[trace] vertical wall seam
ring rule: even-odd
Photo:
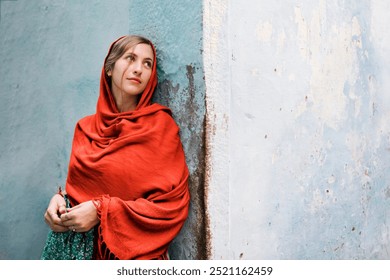
[[[226,258],[230,256],[229,223],[217,223],[226,220],[229,216],[229,191],[228,187],[229,177],[229,152],[228,148],[229,138],[228,120],[229,100],[226,95],[229,91],[230,86],[229,75],[226,75],[226,68],[229,68],[229,63],[228,53],[226,42],[226,22],[227,0],[204,0],[203,33],[203,44],[204,48],[203,55],[206,91],[205,97],[206,103],[205,141],[206,145],[205,160],[206,170],[205,175],[205,200],[207,224],[209,258],[217,259],[222,258]]]
[[[207,37],[203,35],[203,57],[205,88],[205,108],[204,131],[204,157],[205,155],[204,162],[204,201],[203,199],[204,207],[204,214],[205,236],[206,242],[205,246],[205,250],[206,258],[209,259],[211,258],[212,243],[211,242],[210,220],[208,202],[209,200],[208,193],[210,185],[210,139],[209,131],[210,124],[209,115],[209,111],[207,99],[208,92],[206,72],[206,66],[204,57],[206,53],[206,49],[205,45],[207,41]],[[207,22],[206,16],[209,16],[208,9],[210,4],[208,0],[203,0],[203,33],[205,33],[205,26],[207,26]]]

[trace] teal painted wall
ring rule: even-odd
[[[181,233],[171,246],[171,257],[175,259],[206,259],[205,229],[204,185],[204,147],[203,140],[204,136],[205,92],[202,53],[202,1],[182,0],[166,1],[162,2],[154,0],[134,0],[130,2],[129,27],[130,33],[140,34],[152,39],[157,47],[157,58],[159,62],[159,85],[155,101],[168,106],[173,110],[174,117],[181,130],[181,135],[191,175],[190,179],[191,197],[191,208],[188,220]]]
[[[17,0],[1,2],[0,37],[0,253],[0,259],[39,259],[48,229],[42,218],[49,200],[58,185],[64,185],[74,127],[78,119],[95,111],[101,67],[109,45],[115,39],[123,34],[134,33],[148,36],[156,43],[160,65],[159,73],[161,84],[156,100],[172,107],[178,123],[182,128],[183,143],[188,156],[188,161],[191,173],[191,190],[193,194],[190,217],[182,233],[172,245],[171,254],[173,258],[195,258],[200,256],[198,240],[202,230],[201,212],[202,180],[202,129],[204,110],[203,100],[204,92],[201,52],[201,1],[194,5],[189,1],[171,1],[164,7],[159,7],[161,1],[74,1]],[[183,19],[182,13],[189,10],[191,18]]]

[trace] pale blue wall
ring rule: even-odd
[[[0,43],[0,232],[0,259],[39,259],[48,229],[43,220],[43,214],[51,196],[56,190],[56,186],[65,182],[71,142],[75,123],[82,116],[93,113],[96,105],[101,67],[110,43],[119,36],[130,33],[135,33],[148,36],[156,42],[159,58],[162,62],[159,72],[164,86],[162,92],[170,96],[160,95],[159,99],[172,107],[179,124],[183,127],[183,141],[187,152],[192,153],[189,157],[189,165],[192,172],[199,173],[197,158],[201,148],[202,122],[204,89],[202,75],[200,50],[201,46],[201,2],[193,5],[188,1],[175,1],[168,5],[160,5],[160,1],[73,1],[18,0],[1,2]],[[200,183],[192,179],[194,201],[190,218],[183,233],[172,249],[172,256],[179,258],[195,258],[198,253],[196,242],[197,229],[196,212],[200,209],[196,199],[196,191]],[[192,19],[185,20],[182,16],[184,9],[189,11]],[[189,114],[187,110],[195,106],[197,111]],[[181,246],[186,246],[186,253],[180,251]]]
[[[255,259],[390,259],[390,115],[389,18],[386,14],[390,8],[389,1],[374,0],[356,1],[319,0],[261,1],[220,1],[208,0],[204,6],[208,11],[204,27],[207,32],[205,56],[207,98],[209,105],[227,103],[215,111],[207,111],[213,124],[217,124],[209,141],[210,166],[219,173],[212,171],[208,190],[218,189],[214,196],[210,194],[208,204],[211,218],[212,258]],[[226,86],[223,91],[209,86],[217,82]],[[224,166],[224,171],[215,167],[219,162]],[[213,141],[220,141],[221,145],[213,146]],[[223,61],[213,60],[222,55]],[[226,70],[225,77],[219,73]],[[209,68],[219,75],[213,75]]]

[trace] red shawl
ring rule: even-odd
[[[170,109],[158,104],[151,104],[151,99],[157,83],[156,60],[155,50],[153,46],[154,60],[151,77],[135,111],[120,113],[117,108],[103,67],[101,75],[100,90],[96,114],[81,119],[76,125],[66,185],[66,190],[73,206],[90,199],[96,203],[100,220],[96,245],[97,259],[158,259],[165,255],[169,244],[180,231],[187,217],[189,203],[188,178],[189,174],[179,134],[179,129],[172,117]],[[110,52],[115,41],[110,48]]]

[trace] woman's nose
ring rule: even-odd
[[[142,64],[137,62],[134,62],[132,66],[134,67],[132,67],[132,71],[134,74],[138,74],[138,75],[142,73]]]

